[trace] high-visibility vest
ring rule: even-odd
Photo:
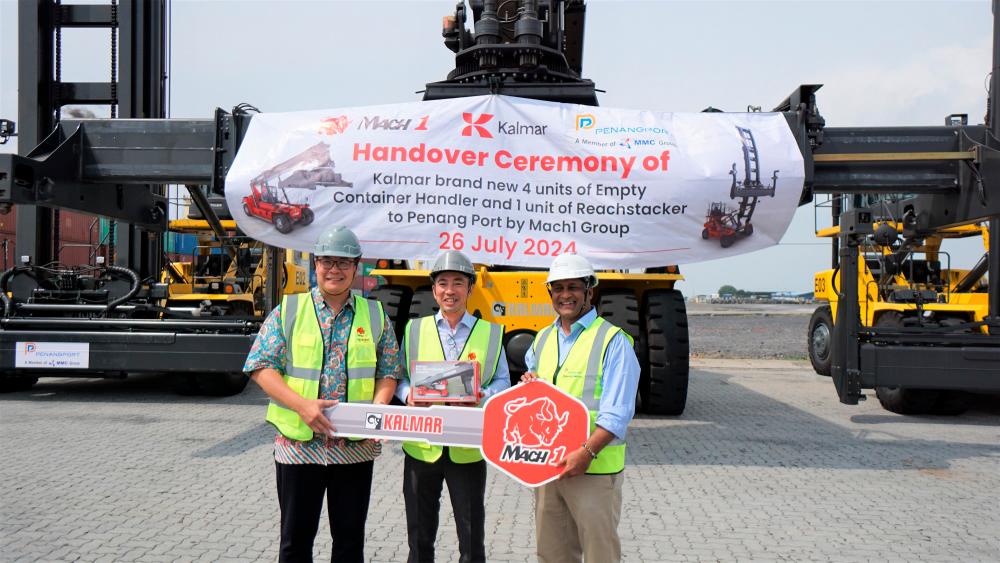
[[[301,396],[308,399],[319,399],[320,377],[324,363],[324,346],[322,333],[311,293],[285,295],[281,307],[281,321],[286,343],[286,364],[282,379],[290,388]],[[347,389],[345,402],[371,403],[374,397],[376,360],[376,344],[380,340],[383,327],[383,309],[379,302],[354,295],[354,316],[347,344],[346,363]],[[274,425],[287,438],[300,441],[307,441],[313,439],[313,431],[299,416],[295,411],[272,399],[267,410],[266,420]]]
[[[556,325],[551,325],[538,333],[532,345],[537,363],[537,376],[552,383],[569,394],[582,400],[590,414],[590,434],[594,431],[602,393],[603,359],[612,338],[619,333],[625,334],[631,344],[632,340],[630,335],[599,316],[579,336],[572,346],[563,364],[559,365],[559,349]],[[587,474],[610,474],[624,470],[626,442],[615,437],[590,464]]]
[[[487,386],[494,376],[500,357],[505,326],[477,319],[458,359],[462,361],[474,361],[480,364],[481,387]],[[445,356],[435,317],[428,316],[409,321],[405,331],[406,355],[407,366],[411,365],[410,361],[445,361]],[[430,445],[423,442],[404,442],[403,449],[409,456],[422,461],[432,463],[438,460],[444,451],[442,446]],[[452,461],[460,464],[477,462],[483,460],[479,448],[453,447],[449,448],[449,456]]]

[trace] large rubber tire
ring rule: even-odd
[[[608,321],[622,329],[633,338],[634,348],[641,368],[639,386],[640,390],[649,386],[649,358],[645,332],[639,313],[639,303],[634,291],[626,289],[609,289],[601,292],[598,301],[598,310],[600,315]],[[637,409],[640,412],[645,412],[645,405],[640,391]]]
[[[808,325],[807,338],[807,344],[809,359],[816,373],[825,376],[831,376],[831,358],[833,331],[833,325],[831,309],[830,305],[822,305],[814,311]]]
[[[883,408],[893,413],[905,415],[913,415],[932,414],[936,413],[936,406],[940,398],[940,393],[934,390],[916,389],[911,389],[899,387],[876,387],[876,395]]]
[[[178,374],[173,377],[173,389],[176,394],[187,396],[210,396],[221,397],[237,395],[245,389],[249,381],[248,377],[241,372],[231,372],[227,373],[189,374]]]
[[[748,223],[747,223],[743,229],[743,235],[747,237],[751,236],[754,232],[754,228],[752,224]]]
[[[292,231],[293,224],[289,217],[284,214],[277,214],[272,217],[273,223],[277,231],[282,234],[286,234]]]
[[[439,308],[433,297],[432,291],[430,286],[423,286],[415,290],[413,294],[409,310],[407,315],[408,319],[418,318],[433,315],[438,312]]]
[[[701,236],[703,240],[707,240],[708,239],[710,235],[708,229],[706,228],[707,229],[703,229]]]
[[[378,300],[383,305],[383,309],[393,323],[397,342],[401,342],[407,321],[413,293],[409,287],[400,285],[384,285],[376,288],[369,293],[369,298]]]
[[[733,245],[736,239],[735,235],[722,235],[720,239],[720,244],[722,248],[727,248]]]
[[[897,414],[910,415],[933,414],[941,396],[940,391],[924,389],[911,389],[900,387],[889,387],[877,386],[876,391],[876,396],[884,409]],[[903,315],[892,310],[881,315],[874,324],[877,327],[903,327]]]
[[[241,372],[229,372],[231,373],[213,374],[207,374],[199,376],[199,385],[202,394],[210,396],[223,397],[236,395],[242,392],[248,384],[249,378]]]
[[[507,356],[508,366],[510,373],[511,385],[519,383],[521,377],[526,370],[525,359],[525,354],[528,348],[530,348],[534,340],[536,333],[532,330],[521,329],[513,331],[505,336],[505,352]]]
[[[650,290],[645,293],[642,307],[649,358],[648,389],[640,389],[645,413],[661,415],[679,415],[683,413],[686,403],[689,378],[689,344],[687,315],[683,295],[678,290]]]
[[[301,226],[306,226],[311,224],[314,220],[315,216],[313,211],[309,208],[303,208],[298,223]]]
[[[38,377],[22,376],[0,376],[0,393],[5,393],[25,391],[31,389],[38,380]]]
[[[948,391],[941,391],[937,402],[934,407],[934,414],[945,416],[956,416],[962,414],[968,410],[971,398],[967,392],[950,390]]]
[[[203,393],[199,376],[194,374],[180,374],[173,377],[172,382],[173,391],[179,395],[188,396],[197,396]]]

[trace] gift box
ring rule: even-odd
[[[480,401],[480,366],[478,362],[464,361],[413,361],[410,367],[411,396],[414,403],[437,403],[452,402],[476,404]]]

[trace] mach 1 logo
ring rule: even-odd
[[[328,135],[336,135],[344,132],[348,126],[350,122],[346,115],[342,115],[337,117],[326,118],[320,121],[318,132],[319,134]]]
[[[462,116],[463,120],[466,124],[463,128],[461,134],[463,136],[472,136],[474,130],[481,138],[493,138],[493,136],[483,125],[489,122],[494,116],[491,114],[481,114],[477,116],[468,112],[463,112]]]
[[[410,130],[411,126],[414,122],[414,118],[386,118],[377,116],[364,116],[358,123],[357,130],[388,130],[393,131]],[[421,116],[412,130],[421,131],[426,131],[429,116]]]
[[[508,417],[504,432],[505,441],[533,447],[544,446],[550,446],[568,420],[568,412],[559,413],[553,401],[547,398],[540,398],[529,402],[523,397],[505,404],[504,410]]]
[[[547,462],[551,452],[557,458],[562,458],[566,450],[561,447],[553,452],[543,448],[549,448],[568,421],[569,412],[559,413],[553,401],[545,397],[530,401],[522,397],[505,404],[504,411],[508,416],[504,431],[505,445],[500,457],[501,461],[519,461],[543,464]]]
[[[496,467],[521,483],[530,486],[538,486],[557,478],[563,469],[560,463],[568,453],[577,449],[588,438],[589,414],[582,402],[543,380],[526,384],[517,386],[491,397],[484,406],[484,417],[482,451],[485,458]]]

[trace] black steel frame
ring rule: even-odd
[[[133,119],[64,121],[57,126],[34,113],[34,107],[50,108],[43,96],[29,96],[21,100],[28,127],[20,139],[26,148],[38,144],[27,156],[0,156],[0,204],[99,209],[145,227],[156,227],[165,219],[156,215],[157,193],[133,187],[170,183],[205,185],[221,195],[226,173],[251,116],[219,112],[210,120]],[[910,227],[916,234],[954,225],[989,220],[992,230],[988,269],[991,281],[1000,278],[1000,167],[1000,123],[992,117],[987,127],[956,123],[934,127],[827,128],[816,106],[817,85],[802,85],[773,110],[783,113],[804,157],[805,187],[800,203],[810,202],[813,194],[914,193],[914,197],[894,203],[893,217],[911,216]],[[861,326],[857,295],[858,246],[871,232],[874,210],[853,206],[837,218],[842,230],[835,251],[841,270],[838,315],[834,333],[833,376],[842,402],[857,403],[863,389],[879,385],[987,390],[1000,390],[1000,283],[990,284],[990,334],[944,335],[940,332],[873,329]],[[542,60],[551,54],[534,37],[548,37],[537,21],[538,4],[535,11],[526,10],[523,24],[514,27],[520,43],[508,50],[494,41],[502,31],[489,22],[477,23],[474,37],[463,31],[445,32],[446,43],[457,53],[456,70],[447,82],[429,84],[426,99],[489,92],[509,93],[545,99],[545,93],[531,95],[531,79],[518,88],[516,79],[501,84],[490,78],[504,60]],[[568,50],[562,83],[552,83],[552,88],[581,88],[593,94],[593,83],[579,78],[580,59]],[[52,26],[41,10],[22,22],[21,29],[39,29],[38,34],[22,33],[28,49],[37,48]],[[25,83],[38,82],[50,57],[31,55]],[[543,2],[542,10],[567,9],[582,22],[582,3]],[[496,11],[496,2],[472,2],[475,20]],[[1000,21],[994,8],[994,61],[1000,65]],[[30,235],[45,225],[44,213],[35,207],[35,220],[24,220]],[[0,362],[5,362],[13,333],[0,330]],[[79,19],[101,20],[101,10],[76,9]],[[999,108],[997,77],[994,73],[991,91],[991,108]],[[270,288],[270,304],[276,303],[277,287]],[[280,261],[271,259],[275,281]],[[458,19],[464,22],[464,8],[459,8]],[[149,74],[133,73],[133,81]]]
[[[19,155],[0,155],[0,210],[18,206],[16,257],[28,256],[32,264],[45,265],[53,260],[58,230],[53,209],[80,211],[120,220],[114,264],[131,269],[142,280],[158,281],[163,264],[162,237],[168,221],[164,185],[176,183],[205,186],[221,194],[223,180],[248,122],[220,111],[208,120],[166,120],[165,0],[123,0],[107,5],[72,5],[53,0],[19,0]],[[91,345],[89,370],[62,370],[59,375],[110,375],[142,371],[168,371],[180,373],[240,372],[260,320],[222,319],[159,320],[155,319],[43,316],[56,305],[14,305],[12,314],[0,319],[0,375],[9,376],[36,373],[14,368],[15,346],[20,342],[86,342]],[[117,49],[111,48],[112,81],[101,83],[61,83],[54,67],[56,37],[61,29],[74,27],[101,28],[117,34]],[[111,104],[121,119],[59,120],[61,107],[71,104]],[[220,223],[204,196],[193,199],[214,229]],[[273,281],[279,279],[279,251],[270,248]],[[274,306],[279,294],[278,283],[268,283],[267,305]],[[100,312],[102,307],[68,305],[65,312]],[[13,295],[24,297],[32,289],[14,284]],[[126,313],[134,307],[123,306],[117,311]]]

